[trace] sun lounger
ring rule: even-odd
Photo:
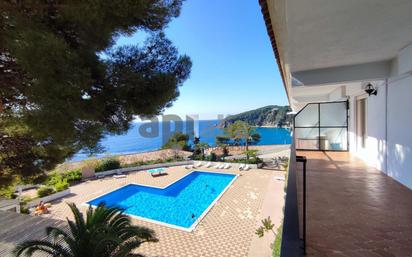
[[[221,163],[217,163],[213,168],[219,168],[220,164]]]
[[[124,174],[116,174],[118,175],[114,175],[113,178],[119,179],[120,178],[125,178],[128,176]]]
[[[187,165],[186,164],[185,169],[193,169],[193,165]]]
[[[208,168],[212,166],[212,164],[213,163],[209,162],[205,165],[205,168]]]
[[[250,169],[251,169],[249,165],[246,165],[243,170],[247,170],[246,171]]]
[[[201,167],[202,165],[202,163],[200,162],[196,162],[198,163],[195,163],[194,167]]]
[[[225,164],[224,166],[224,164],[220,164],[218,168],[219,169],[224,169]]]
[[[159,168],[155,169],[151,169],[146,171],[150,173],[152,177],[159,176],[165,174],[166,174],[165,171],[167,169],[163,168]]]
[[[224,169],[228,169],[232,166],[228,163],[227,163],[224,165]]]
[[[240,164],[239,169],[239,170],[243,170],[245,168],[245,164]]]

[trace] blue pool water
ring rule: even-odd
[[[132,184],[125,186],[107,194],[88,202],[88,204],[95,206],[102,202],[109,206],[116,206],[125,209],[125,213],[128,214],[153,220],[185,228],[190,228],[203,213],[230,183],[235,177],[235,175],[227,174],[221,174],[206,172],[195,171],[164,189],[160,189]]]

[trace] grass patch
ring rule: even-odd
[[[271,246],[272,250],[272,256],[275,257],[280,257],[281,249],[282,235],[283,229],[283,225],[282,225],[278,227],[275,240],[272,244]]]

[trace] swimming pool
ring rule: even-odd
[[[174,183],[163,189],[133,184],[127,185],[90,201],[87,203],[96,207],[99,203],[104,202],[109,206],[117,206],[124,209],[126,214],[149,221],[189,231],[193,230],[196,225],[235,179],[237,175],[197,171],[192,172]]]

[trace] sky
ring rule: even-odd
[[[179,50],[179,54],[187,54],[193,62],[190,78],[180,88],[180,95],[171,108],[166,109],[164,114],[176,114],[182,117],[186,115],[199,115],[199,119],[216,119],[219,114],[228,115],[250,110],[268,105],[287,105],[288,103],[276,62],[260,9],[258,0],[186,0],[183,5],[180,16],[172,21],[165,30],[167,36]],[[141,34],[137,33],[129,37],[118,38],[117,45],[132,44],[141,40]]]

